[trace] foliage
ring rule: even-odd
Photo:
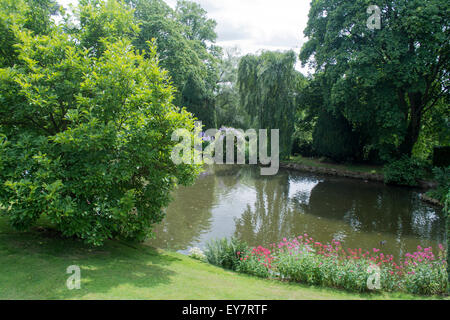
[[[243,129],[248,129],[250,124],[250,120],[247,114],[240,104],[239,97],[239,90],[237,82],[237,77],[239,61],[240,61],[239,52],[237,48],[233,48],[226,50],[225,55],[223,56],[219,65],[219,72],[220,76],[215,95],[217,122],[217,127],[231,127]]]
[[[442,267],[435,268],[434,264],[431,265],[426,263],[417,263],[408,273],[408,275],[405,279],[405,287],[406,291],[411,293],[424,295],[437,294],[444,294],[447,290],[447,283],[448,277],[446,268]]]
[[[216,137],[203,137],[203,150],[210,144],[218,144],[214,148],[214,152],[221,149],[223,150],[222,157],[223,163],[227,163],[228,151],[228,139],[233,139],[232,143],[233,145],[233,163],[237,163],[240,159],[238,159],[238,154],[243,154],[245,162],[248,163],[250,162],[250,142],[248,138],[244,135],[242,131],[234,128],[225,127],[221,127],[216,134]],[[216,139],[218,134],[220,134],[217,140]]]
[[[440,203],[444,204],[447,196],[450,191],[450,166],[445,168],[441,168],[437,167],[433,169],[434,179],[438,184],[436,189],[434,189],[430,190],[427,194],[432,198],[439,200]]]
[[[176,12],[179,22],[186,26],[185,31],[185,36],[190,40],[197,40],[201,42],[204,47],[208,46],[208,42],[212,43],[216,41],[217,35],[214,30],[217,25],[216,21],[212,20],[207,17],[207,11],[202,8],[198,3],[192,1],[182,0],[177,0]]]
[[[247,244],[235,238],[231,238],[229,241],[227,238],[217,240],[213,240],[207,243],[205,253],[207,261],[212,264],[218,266],[225,268],[225,269],[236,270],[239,262],[239,253],[247,251]]]
[[[292,152],[292,155],[300,155],[306,157],[313,157],[318,156],[318,154],[313,148],[313,146],[312,141],[305,140],[295,135],[294,135]]]
[[[321,88],[317,86],[317,82],[316,82],[306,78],[299,82],[298,93],[296,100],[295,130],[294,135],[293,154],[298,153],[306,157],[310,157],[319,155],[313,148],[313,133],[320,113],[323,107],[323,94],[320,92]]]
[[[260,246],[251,249],[249,248],[244,251],[238,252],[239,260],[236,271],[265,278],[270,277],[271,273],[273,257],[271,257],[271,253],[269,249]]]
[[[446,167],[450,166],[450,145],[447,146],[437,147],[434,148],[433,157],[433,166],[438,167]]]
[[[52,0],[0,0],[0,67],[7,66],[12,67],[17,60],[17,54],[13,46],[19,41],[14,33],[13,28],[24,28],[31,31],[36,34],[47,34],[52,25],[51,15],[56,13],[58,9],[56,2]]]
[[[424,177],[426,173],[426,164],[422,161],[418,159],[409,157],[405,155],[401,159],[395,160],[388,164],[384,168],[384,179],[386,183],[391,184],[396,184],[410,186],[418,186],[418,180]]]
[[[216,22],[207,18],[206,13],[197,3],[190,1],[178,1],[175,11],[162,0],[128,0],[134,11],[135,21],[140,25],[140,31],[133,43],[139,50],[146,49],[148,41],[154,38],[156,42],[158,54],[161,62],[161,66],[169,72],[174,86],[177,90],[175,94],[175,105],[181,105],[181,94],[189,78],[193,75],[196,79],[200,79],[198,86],[200,93],[191,93],[191,95],[210,97],[214,91],[218,78],[218,66],[221,49],[214,44],[217,36],[215,30]],[[214,105],[208,101],[208,113],[214,113]]]
[[[193,258],[194,259],[202,261],[206,261],[206,257],[202,250],[196,247],[189,249],[189,256]]]
[[[314,80],[322,91],[323,110],[344,116],[356,131],[360,132],[366,149],[375,148],[383,160],[404,154],[411,156],[413,148],[420,136],[423,126],[433,118],[437,121],[448,113],[450,80],[449,73],[450,52],[449,29],[450,5],[447,0],[389,0],[372,3],[365,0],[348,1],[334,0],[318,0],[312,2],[307,26],[303,34],[309,39],[302,47],[300,58],[304,65],[308,63],[315,69]],[[368,15],[366,11],[370,4],[378,4],[381,10],[381,29],[370,30],[367,26]],[[425,133],[423,137],[422,149],[426,149],[435,144],[424,140],[439,138]],[[438,111],[436,115],[430,116],[434,111]]]
[[[360,149],[359,142],[359,136],[353,132],[351,126],[343,116],[335,116],[327,112],[325,112],[319,116],[313,132],[313,149],[321,155],[339,162],[340,161],[360,159],[361,157],[359,153]]]
[[[216,119],[214,109],[212,106],[214,105],[213,98],[204,85],[204,81],[195,74],[191,73],[188,77],[186,82],[182,91],[182,95],[181,104],[199,120],[200,120],[206,129],[216,128]]]
[[[177,183],[186,184],[193,182],[199,167],[186,165],[175,166],[170,157],[175,142],[171,141],[171,133],[178,128],[193,129],[193,120],[190,114],[172,105],[173,89],[168,83],[167,73],[159,69],[155,44],[149,44],[149,51],[142,54],[136,53],[125,31],[116,37],[99,39],[102,50],[94,41],[91,48],[85,48],[85,36],[96,26],[90,26],[89,19],[80,25],[80,32],[68,35],[61,27],[53,26],[47,35],[37,35],[21,26],[12,25],[11,30],[18,41],[15,48],[18,59],[15,66],[0,68],[1,105],[0,113],[0,207],[13,226],[19,229],[27,229],[33,226],[40,217],[44,216],[66,236],[76,236],[94,245],[101,245],[106,239],[121,238],[142,240],[151,233],[152,225],[161,221],[164,216],[163,207],[168,205],[171,191]],[[114,22],[115,12],[123,12],[116,2],[81,1],[78,12],[88,12],[95,17],[104,16],[104,9]]]
[[[380,290],[389,291],[403,291],[415,294],[429,295],[444,294],[447,289],[447,277],[444,247],[440,244],[438,255],[433,254],[432,249],[418,247],[417,251],[412,254],[408,253],[400,260],[394,260],[393,255],[384,255],[378,248],[373,248],[370,252],[360,249],[344,249],[341,243],[334,240],[329,244],[321,244],[306,234],[291,240],[284,239],[279,244],[272,244],[267,248],[260,246],[241,252],[237,271],[263,277],[278,278],[287,281],[341,288],[351,291],[362,292],[367,292],[371,291],[368,285],[373,274],[370,270],[379,267]]]
[[[89,49],[92,56],[100,57],[105,50],[107,43],[115,42],[121,39],[132,39],[139,33],[139,28],[133,19],[133,11],[125,6],[119,0],[109,0],[105,1],[99,0],[79,0],[79,6],[73,8],[73,16],[68,13],[64,16],[65,23],[63,25],[65,32],[77,38],[80,42],[80,46]]]
[[[421,129],[418,140],[413,150],[413,156],[417,157],[421,159],[428,160],[432,157],[434,166],[446,166],[450,165],[450,108],[448,108],[448,102],[443,99],[437,103],[434,108],[433,108],[423,116],[421,123],[422,123]]]
[[[291,51],[284,53],[267,51],[258,56],[252,55],[243,56],[239,64],[238,75],[239,91],[241,104],[252,120],[252,127],[262,129],[280,129],[280,154],[281,158],[285,158],[290,155],[292,146],[292,136],[294,132],[294,123],[297,83],[303,79],[303,76],[298,72],[294,68],[296,60],[295,54]]]

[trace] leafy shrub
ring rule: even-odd
[[[118,35],[103,39],[97,50],[87,50],[82,44],[90,26],[88,18],[72,36],[64,33],[62,28],[54,28],[49,35],[35,35],[19,27],[11,28],[18,42],[16,47],[18,58],[13,67],[0,69],[1,110],[0,117],[0,208],[15,228],[24,229],[31,228],[41,216],[45,216],[64,236],[76,236],[91,244],[100,245],[107,239],[118,238],[142,240],[151,233],[152,226],[162,220],[165,214],[162,208],[169,204],[171,190],[178,184],[192,183],[199,169],[195,166],[174,164],[171,160],[171,153],[177,142],[171,141],[172,132],[177,129],[193,129],[192,115],[172,105],[173,91],[167,73],[159,69],[156,48],[150,43],[148,52],[137,54],[128,38]],[[114,3],[119,15],[132,21],[132,12],[124,10]],[[112,13],[109,21],[104,21],[105,27],[117,24]],[[91,10],[103,10],[105,6],[97,6]],[[127,34],[134,26],[125,27]]]
[[[445,146],[440,147],[435,147],[433,153],[433,166],[440,167],[446,167],[450,166],[450,146]]]
[[[239,263],[239,252],[246,252],[248,248],[247,244],[235,238],[231,238],[229,241],[227,238],[222,238],[224,239],[215,240],[208,242],[206,246],[205,255],[208,262],[214,265],[225,268],[225,269],[236,270]]]
[[[384,179],[386,183],[390,184],[394,184],[410,186],[418,186],[418,180],[424,177],[426,173],[426,164],[422,161],[415,158],[411,158],[405,155],[403,157],[388,164],[384,168]]]
[[[361,158],[362,150],[359,141],[359,136],[353,131],[351,126],[344,117],[340,116],[337,117],[329,113],[325,112],[319,117],[313,133],[313,145],[314,149],[319,155],[324,156],[336,161],[340,162],[348,160],[356,160]]]
[[[438,185],[436,189],[430,190],[427,194],[431,197],[438,200],[443,204],[445,201],[446,197],[450,190],[450,166],[445,168],[441,168],[437,167],[433,169],[434,178]]]
[[[297,138],[293,141],[292,155],[294,155],[298,154],[305,157],[314,157],[318,155],[318,154],[314,149],[312,141],[305,141],[301,139]]]
[[[430,267],[430,264],[419,263],[413,267],[411,271],[407,271],[405,278],[405,287],[406,291],[416,294],[425,295],[434,295],[441,294],[446,292],[447,284],[447,279],[448,277],[446,268],[438,268]]]

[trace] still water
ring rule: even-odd
[[[381,248],[383,252],[397,256],[413,251],[420,245],[426,247],[445,243],[445,221],[440,210],[424,203],[419,198],[420,190],[391,186],[359,180],[324,176],[294,171],[282,170],[275,176],[260,176],[259,168],[251,166],[222,166],[209,166],[193,186],[180,188],[173,193],[174,200],[167,209],[167,216],[161,225],[155,230],[156,238],[148,242],[154,246],[186,253],[192,247],[204,248],[206,243],[212,239],[234,236],[245,241],[251,245],[267,245],[285,238],[293,237],[306,233],[318,241],[326,243],[334,239],[342,241],[345,247],[369,249]]]

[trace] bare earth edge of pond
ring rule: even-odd
[[[334,168],[322,167],[319,166],[315,167],[297,163],[291,162],[280,162],[280,167],[285,169],[289,169],[299,171],[303,171],[341,177],[371,181],[384,183],[384,176],[381,174],[366,172],[354,171],[338,169]],[[436,187],[438,185],[432,181],[418,180],[419,188],[426,190],[428,190]],[[420,196],[421,200],[436,206],[443,206],[439,201],[428,196],[424,192]]]

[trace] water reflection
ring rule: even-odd
[[[319,241],[327,242],[334,238],[343,241],[347,247],[378,248],[383,240],[383,251],[398,255],[415,249],[419,244],[423,246],[435,246],[445,239],[444,221],[439,211],[421,202],[417,192],[411,189],[395,187],[388,187],[378,183],[368,183],[356,180],[319,176],[291,171],[282,171],[274,177],[260,176],[258,168],[247,166],[216,166],[209,168],[198,180],[194,186],[177,190],[174,194],[174,200],[167,210],[167,216],[163,223],[156,229],[156,239],[149,242],[153,245],[185,252],[192,246],[203,247],[208,240],[216,238],[235,236],[253,245],[266,245],[286,237],[292,237],[306,232]]]

